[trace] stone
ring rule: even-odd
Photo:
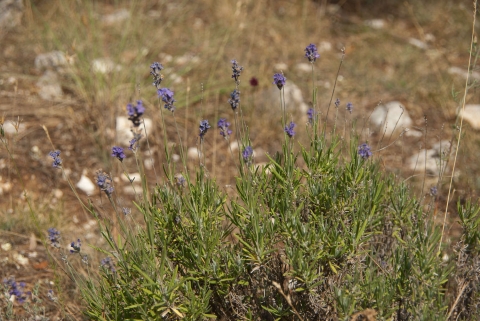
[[[368,20],[365,20],[364,23],[367,26],[372,28],[373,29],[383,29],[385,26],[385,21],[382,19],[372,19]]]
[[[56,68],[64,66],[68,64],[66,56],[64,52],[60,51],[53,51],[46,53],[37,55],[35,58],[34,63],[36,69],[42,71],[48,69],[56,69]]]
[[[298,86],[288,79],[287,80],[284,89],[285,104],[287,112],[291,112],[298,111],[305,115],[308,110],[308,105],[304,101],[302,92]],[[258,106],[264,106],[264,108],[268,108],[276,111],[280,111],[280,90],[276,86],[272,84],[270,88],[264,90],[259,93],[259,97]]]
[[[17,121],[6,121],[3,125],[3,129],[6,135],[13,135],[18,134],[25,131],[26,127],[25,124],[21,123],[17,123]]]
[[[459,114],[473,129],[478,130],[480,129],[480,105],[470,104],[467,105],[466,104],[464,110],[460,109]]]
[[[130,12],[126,9],[123,9],[125,8],[114,11],[113,13],[100,16],[99,18],[101,22],[105,25],[109,26],[117,23],[122,22],[130,18]]]
[[[121,175],[121,177],[122,181],[130,183],[130,179],[132,183],[141,183],[141,174],[137,172],[135,173],[130,173],[129,172],[128,177],[125,175]]]
[[[0,0],[0,37],[4,36],[7,32],[17,26],[21,23],[21,19],[23,15],[24,7],[23,0]]]
[[[125,146],[129,146],[129,142],[133,137],[131,130],[132,126],[132,122],[128,118],[124,116],[118,116],[116,119],[116,140],[120,145]],[[148,134],[150,135],[152,132],[153,124],[152,120],[148,118],[144,118],[143,120]],[[141,123],[140,127],[142,130],[142,135],[144,139],[145,137],[144,126]]]
[[[200,153],[197,147],[189,147],[187,151],[187,157],[190,159],[198,159],[200,154]]]
[[[88,195],[92,195],[93,194],[95,190],[95,186],[93,182],[86,176],[83,173],[79,181],[77,182],[76,187],[83,191],[84,192]]]
[[[425,172],[432,175],[436,176],[440,174],[447,163],[447,159],[448,153],[454,151],[450,147],[450,141],[441,141],[441,142],[434,144],[430,150],[422,149],[417,153],[413,155],[408,159],[407,164],[410,169],[416,171],[421,172]]]
[[[409,38],[408,41],[408,43],[420,49],[426,50],[427,48],[428,50],[428,45],[424,42],[418,39],[414,38]]]
[[[94,59],[91,64],[91,65],[93,72],[102,74],[106,74],[110,73],[114,71],[119,71],[123,68],[121,66],[115,63],[109,58],[97,58],[99,59]]]
[[[60,82],[56,73],[48,69],[39,79],[36,84],[38,89],[38,93],[41,98],[45,100],[52,100],[61,99],[63,95],[63,92],[61,87]]]
[[[376,107],[372,113],[370,118],[370,122],[375,126],[379,135],[383,135],[384,132],[386,136],[390,136],[396,131],[402,130],[412,125],[412,121],[405,107],[400,102],[396,101],[392,101],[385,104],[381,104]]]
[[[463,79],[467,79],[468,75],[468,71],[458,67],[453,67],[455,66],[448,68],[447,72],[450,74],[459,76],[463,78]],[[470,75],[471,78],[478,80],[480,80],[480,72],[474,71],[472,71]]]
[[[311,73],[312,71],[312,67],[310,63],[299,63],[295,65],[295,69],[300,72],[305,73]]]

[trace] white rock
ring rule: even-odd
[[[39,79],[36,84],[39,90],[38,93],[41,98],[47,100],[51,100],[58,99],[62,98],[63,92],[57,75],[54,71],[47,70]]]
[[[128,118],[124,116],[118,116],[116,119],[116,141],[120,144],[124,146],[128,146],[130,141],[133,137],[131,130],[132,126],[132,122]],[[149,135],[152,134],[152,130],[153,124],[152,120],[148,118],[144,118],[145,127]],[[145,137],[145,134],[143,124],[141,124],[140,127],[142,130],[142,136]]]
[[[295,65],[295,69],[300,72],[307,73],[311,73],[312,69],[312,65],[308,63],[297,63],[299,64]]]
[[[463,79],[467,79],[468,75],[468,71],[458,67],[449,67],[447,71],[449,74],[461,76]],[[470,78],[472,78],[478,80],[480,79],[480,73],[475,71],[471,72]]]
[[[37,55],[35,58],[34,64],[36,69],[41,70],[60,67],[67,65],[68,63],[65,53],[61,51],[53,51],[46,53]]]
[[[465,105],[465,109],[463,111],[461,108],[459,113],[462,118],[471,125],[472,128],[477,130],[480,129],[480,105],[468,104],[469,105]]]
[[[130,12],[126,9],[119,9],[112,13],[106,15],[100,16],[100,20],[103,24],[108,25],[112,25],[126,20],[130,18]]]
[[[370,27],[374,29],[383,29],[385,26],[385,21],[382,19],[372,19],[368,20],[365,20],[364,23],[365,25]]]
[[[409,137],[422,137],[424,135],[421,131],[409,128],[408,131],[407,129],[405,135]]]
[[[332,44],[330,42],[326,41],[321,41],[317,49],[319,53],[325,52],[327,51],[331,51],[332,49]]]
[[[395,131],[410,127],[412,123],[412,121],[406,109],[400,102],[396,101],[392,101],[378,106],[377,106],[371,115],[370,122],[377,127],[377,131],[381,136],[385,132],[385,136],[390,136]]]
[[[131,182],[141,183],[141,174],[137,172],[138,173],[129,173],[128,176],[130,177],[128,179],[126,175],[121,175],[121,177],[122,181],[130,183],[129,179],[133,181]]]
[[[13,259],[18,263],[21,265],[25,266],[26,265],[29,263],[29,259],[22,255],[23,254],[16,253],[14,254],[13,255]]]
[[[439,175],[441,171],[447,164],[446,157],[449,151],[452,152],[454,151],[450,149],[450,141],[441,141],[441,142],[434,144],[431,149],[427,150],[423,149],[408,159],[407,164],[410,169],[421,172],[425,171],[430,174],[435,175]]]
[[[409,44],[410,44],[418,48],[423,49],[428,49],[428,45],[424,42],[418,39],[414,38],[409,38],[408,40]]]
[[[4,0],[0,2],[0,36],[2,36],[10,29],[14,28],[21,23],[21,19],[23,14],[24,5],[22,0]]]
[[[199,151],[197,147],[189,147],[187,151],[187,157],[190,159],[198,159],[199,157]]]
[[[230,148],[232,151],[233,152],[237,151],[238,149],[238,147],[239,145],[237,140],[234,141],[230,143]]]
[[[94,59],[91,64],[92,70],[97,73],[104,74],[110,73],[114,71],[119,71],[122,69],[120,65],[116,64],[109,58],[97,58],[99,59]]]
[[[3,128],[5,133],[9,135],[13,135],[25,131],[26,128],[24,124],[23,123],[17,124],[17,122],[12,121],[8,121],[4,123]]]
[[[150,157],[149,157],[144,160],[144,165],[147,170],[152,170],[154,166],[154,160]]]
[[[277,63],[274,65],[274,69],[280,71],[286,71],[288,69],[288,65],[285,63]]]
[[[286,110],[290,112],[298,111],[305,115],[308,110],[308,105],[304,101],[302,92],[298,86],[297,86],[291,81],[287,79],[286,83],[284,87],[284,93]],[[278,88],[273,84],[272,87],[263,91],[259,93],[260,97],[259,105],[260,104],[266,108],[280,112],[280,92]]]
[[[178,162],[180,160],[180,156],[178,154],[174,154],[172,155],[172,159],[174,162]]]
[[[2,243],[2,245],[0,246],[3,251],[9,251],[13,248],[12,247],[11,243]]]
[[[95,190],[95,186],[93,182],[87,177],[84,175],[82,175],[76,186],[78,188],[84,192],[88,195],[92,195]]]
[[[59,199],[63,197],[63,192],[59,189],[54,189],[52,192],[55,198]]]

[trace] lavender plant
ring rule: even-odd
[[[112,176],[102,171],[97,172],[95,181],[111,202],[113,216],[119,220],[119,235],[113,232],[115,227],[93,206],[87,207],[100,223],[100,231],[109,247],[100,249],[103,259],[96,264],[100,278],[75,276],[86,305],[85,315],[91,320],[208,320],[348,320],[357,312],[372,308],[381,320],[446,320],[453,314],[474,320],[478,313],[469,311],[479,304],[477,263],[480,236],[478,232],[479,208],[469,204],[459,207],[464,234],[455,273],[452,265],[444,261],[437,251],[441,236],[440,230],[419,200],[412,196],[407,185],[380,171],[375,152],[367,143],[358,144],[358,137],[352,136],[349,145],[337,135],[312,135],[308,146],[295,153],[292,137],[303,134],[293,121],[286,125],[285,104],[282,94],[286,79],[283,74],[275,74],[273,83],[281,92],[282,129],[285,136],[281,152],[269,157],[269,164],[261,169],[255,167],[254,151],[247,130],[240,130],[241,122],[236,120],[240,99],[239,78],[243,69],[232,59],[232,77],[236,85],[228,101],[234,114],[236,135],[239,143],[239,168],[234,197],[219,188],[203,162],[194,173],[187,170],[174,176],[171,164],[165,164],[165,182],[154,186],[149,195],[143,185],[143,199],[135,200],[135,207],[143,217],[143,223],[131,222],[131,211],[117,209]],[[149,69],[161,104],[175,115],[173,92],[161,86],[163,65],[154,62]],[[138,127],[145,110],[141,102],[126,108],[134,127]],[[198,133],[202,154],[207,147],[209,120],[199,121]],[[220,133],[227,141],[232,133],[231,125],[224,117],[217,122]],[[71,242],[71,255],[79,254],[87,267],[93,266],[81,252],[81,241]],[[313,64],[319,57],[315,44],[310,44],[305,50],[305,57]],[[447,283],[457,285],[460,300],[455,301],[446,294]],[[59,231],[53,228],[48,231],[51,244],[58,250]],[[111,154],[123,164],[126,156],[122,148],[114,146]],[[308,112],[309,123],[315,125],[317,112],[312,107]],[[130,142],[130,150],[137,152],[140,132]],[[60,152],[51,152],[55,167],[61,167]],[[350,102],[346,110],[353,111]],[[171,153],[166,143],[165,152]]]

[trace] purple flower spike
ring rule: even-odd
[[[153,85],[158,89],[163,79],[163,74],[162,76],[159,72],[164,68],[160,63],[156,62],[154,62],[150,67],[151,70],[150,73],[153,77],[154,80]]]
[[[253,155],[253,150],[251,146],[246,146],[243,151],[242,154],[242,156],[243,158],[246,163],[250,163]]]
[[[309,108],[307,112],[308,121],[311,125],[313,123],[314,117],[315,112],[313,108]]]
[[[121,161],[126,158],[126,155],[124,154],[124,150],[123,148],[118,146],[114,146],[113,148],[112,146],[112,152],[111,156],[118,158]]]
[[[144,108],[143,103],[141,100],[137,100],[137,105],[133,106],[131,103],[127,104],[127,113],[129,117],[128,119],[132,121],[134,127],[138,127],[140,125],[141,121],[140,117],[144,114],[145,110],[145,106]]]
[[[220,135],[226,138],[230,136],[232,132],[232,131],[228,129],[230,125],[230,124],[225,118],[221,118],[218,122],[217,125],[220,130]]]
[[[100,170],[99,169],[96,173],[96,182],[100,189],[105,192],[105,194],[109,197],[111,196],[114,190],[113,186],[112,185],[112,180],[110,176],[104,172]]]
[[[317,47],[313,44],[311,44],[307,46],[305,50],[305,56],[309,61],[311,63],[315,62],[317,58],[321,57],[320,56],[317,51]]]
[[[174,96],[174,92],[167,88],[162,88],[157,91],[158,97],[162,98],[162,101],[166,103],[165,104],[164,107],[170,111],[172,112],[175,110],[175,106],[173,105],[176,100],[172,97]]]
[[[228,101],[231,106],[232,110],[234,110],[234,111],[238,108],[240,101],[240,90],[239,92],[236,88],[230,95],[231,98]]]
[[[203,120],[199,122],[201,123],[200,124],[199,128],[200,132],[199,135],[202,140],[204,136],[209,128],[211,128],[211,126],[209,124],[208,120]]]
[[[340,101],[338,98],[334,101],[336,102],[334,103],[337,108],[340,106]]]
[[[48,231],[48,237],[53,247],[59,248],[60,244],[59,243],[60,237],[60,233],[57,229],[53,228],[49,228]]]
[[[287,126],[286,126],[284,130],[291,139],[295,134],[294,127],[297,125],[293,122],[289,122],[291,123]]]
[[[70,247],[71,247],[70,252],[71,253],[80,253],[81,247],[81,243],[80,239],[77,239],[77,243],[73,242],[71,242]]]
[[[281,90],[284,86],[286,82],[286,77],[284,77],[284,75],[280,73],[276,73],[275,75],[274,73],[273,80],[274,78],[273,84],[274,84]]]
[[[237,61],[234,59],[235,60],[231,60],[232,66],[232,78],[234,78],[236,83],[238,83],[241,72],[243,71],[243,67],[239,66],[238,65]]]
[[[347,102],[346,109],[347,111],[351,114],[353,110],[353,105],[350,101],[348,104]]]
[[[362,143],[358,148],[358,155],[364,159],[367,159],[372,156],[372,154],[371,149],[369,145],[365,143]]]
[[[60,157],[59,158],[60,152],[59,150],[54,150],[56,151],[51,151],[49,154],[50,158],[51,156],[53,160],[53,162],[52,166],[55,168],[60,168],[62,163],[62,161]]]

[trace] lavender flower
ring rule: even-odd
[[[73,242],[71,242],[70,247],[71,247],[70,252],[71,253],[80,253],[81,247],[81,243],[80,239],[77,239],[77,243]]]
[[[251,146],[246,146],[243,151],[242,154],[242,156],[245,162],[248,163],[250,162],[253,155],[253,150]]]
[[[133,139],[129,141],[129,145],[128,149],[134,152],[136,152],[136,150],[138,147],[138,143],[142,136],[142,135],[138,133],[134,133],[134,137]]]
[[[335,106],[338,108],[340,105],[340,100],[337,98],[335,101]]]
[[[311,125],[313,123],[314,117],[315,112],[313,108],[309,108],[307,112],[308,121]]]
[[[183,187],[181,188],[185,187],[186,181],[186,180],[182,175],[178,175],[176,178],[176,183],[178,187]]]
[[[203,120],[199,122],[201,123],[200,124],[199,128],[200,132],[199,135],[202,140],[204,136],[209,128],[211,128],[211,126],[209,124],[208,120]]]
[[[113,148],[112,146],[112,152],[111,156],[118,158],[121,161],[126,158],[126,155],[124,154],[124,150],[123,148],[118,146],[114,146]]]
[[[284,77],[284,75],[280,73],[276,73],[275,75],[274,73],[273,80],[274,78],[273,84],[274,84],[281,90],[284,86],[286,82],[286,77]]]
[[[51,243],[51,245],[57,248],[61,247],[60,246],[59,243],[60,237],[60,233],[57,229],[53,228],[49,228],[48,231],[48,237]]]
[[[100,170],[99,169],[96,173],[96,182],[100,189],[105,192],[108,197],[110,197],[114,190],[113,186],[112,185],[112,180],[110,176],[104,172]]]
[[[25,283],[23,282],[17,283],[13,277],[12,278],[6,279],[3,280],[4,285],[6,286],[8,290],[8,294],[11,296],[15,296],[19,303],[24,303],[26,299],[25,292],[24,294]]]
[[[110,257],[107,257],[101,260],[101,267],[105,268],[105,269],[109,270],[113,273],[117,272],[116,271],[114,264],[114,263]]]
[[[224,118],[220,118],[220,119],[217,124],[217,125],[220,130],[220,135],[226,138],[231,135],[232,131],[228,129],[230,125],[230,123]]]
[[[122,207],[122,211],[125,216],[129,216],[127,215],[131,214],[131,209],[126,207]]]
[[[129,117],[128,119],[132,121],[134,127],[138,127],[139,126],[141,121],[140,118],[144,113],[145,109],[141,100],[137,100],[137,105],[133,106],[131,103],[127,104],[127,113]]]
[[[54,292],[51,288],[49,291],[48,289],[47,295],[50,300],[54,302],[56,302],[58,299],[59,298],[54,295]]]
[[[238,80],[242,71],[243,71],[243,67],[239,66],[238,65],[236,60],[231,60],[232,66],[232,78],[234,78],[236,83],[238,83]]]
[[[60,168],[62,163],[62,161],[60,157],[59,158],[60,152],[59,150],[54,150],[56,151],[51,151],[49,154],[50,158],[51,156],[53,160],[53,162],[52,166],[55,168]]]
[[[151,70],[150,73],[153,77],[154,80],[153,85],[157,88],[159,87],[164,77],[162,76],[164,75],[159,74],[160,71],[164,69],[164,68],[160,63],[156,62],[154,62],[150,67]]]
[[[165,102],[165,103],[164,107],[170,111],[172,112],[175,110],[175,106],[173,105],[176,100],[172,97],[174,96],[174,92],[167,88],[160,88],[162,89],[158,89],[157,93],[159,98],[161,97],[163,102]]]
[[[364,159],[368,159],[372,154],[371,149],[369,145],[365,143],[362,143],[358,148],[358,155]]]
[[[305,56],[309,61],[311,63],[315,62],[317,58],[321,57],[320,56],[317,51],[317,49],[315,45],[313,44],[311,44],[307,46],[305,50]]]
[[[240,90],[239,92],[236,88],[230,95],[231,98],[228,101],[231,106],[232,110],[236,111],[236,108],[238,108],[240,101]]]
[[[348,102],[346,106],[346,110],[351,114],[353,110],[353,104],[350,102]]]
[[[434,186],[430,188],[430,195],[432,196],[436,196],[438,192],[438,190],[436,186]]]
[[[286,126],[284,130],[291,139],[295,134],[294,127],[297,125],[293,122],[289,122],[291,123],[287,126]]]

